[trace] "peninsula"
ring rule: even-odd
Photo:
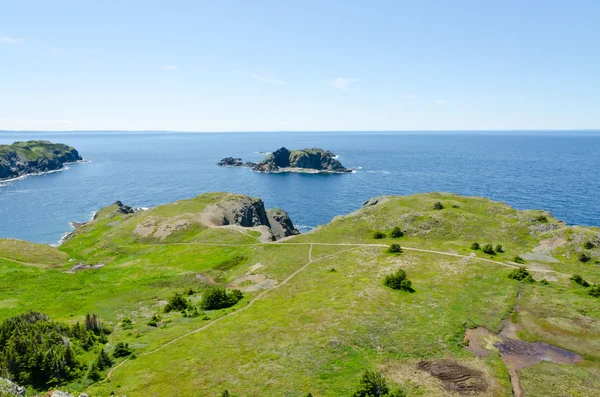
[[[0,237],[0,395],[67,397],[72,396],[242,396],[367,396],[366,389],[374,384],[388,397],[597,396],[600,389],[600,228],[566,225],[545,211],[522,211],[487,199],[442,193],[374,197],[352,213],[342,215],[308,233],[299,234],[284,210],[267,210],[262,199],[222,192],[210,193],[137,212],[119,201],[100,210],[90,222],[80,225],[59,248]]]
[[[53,143],[43,140],[23,141],[16,142],[11,145],[0,145],[0,180],[9,179],[31,174],[35,174],[59,170],[63,169],[65,164],[83,160],[77,150],[70,146],[58,143]]]
[[[258,163],[245,162],[240,158],[236,158],[228,157],[223,159],[217,164],[218,166],[239,167],[250,167],[254,172],[269,173],[294,172],[313,173],[349,173],[353,171],[346,168],[336,159],[335,153],[318,148],[311,148],[291,151],[283,147],[265,156],[264,160]]]

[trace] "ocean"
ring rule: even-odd
[[[64,234],[72,229],[70,222],[87,222],[98,209],[119,200],[134,207],[149,207],[195,196],[204,192],[225,191],[246,194],[262,198],[268,208],[281,207],[289,213],[295,225],[302,231],[327,223],[335,216],[355,211],[369,198],[381,195],[406,195],[422,192],[440,191],[486,197],[507,203],[519,209],[543,209],[569,224],[600,226],[600,134],[586,131],[552,132],[505,132],[384,132],[186,133],[76,132],[0,132],[0,145],[20,140],[41,139],[68,144],[76,148],[87,162],[69,165],[67,170],[0,183],[0,237],[24,239],[40,243],[56,244]],[[292,149],[319,147],[333,151],[345,167],[357,171],[350,174],[257,174],[246,168],[222,168],[215,165],[220,159],[231,156],[258,163],[264,156],[261,152],[275,150],[283,146]]]

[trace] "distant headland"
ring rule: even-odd
[[[53,143],[43,140],[30,140],[32,141],[16,142],[11,145],[0,145],[0,180],[10,179],[32,174],[36,174],[64,169],[65,164],[83,160],[77,150],[70,146],[58,143]]]
[[[349,173],[353,171],[346,168],[336,159],[335,153],[318,148],[295,150],[291,151],[283,147],[265,156],[264,160],[258,163],[249,162],[245,162],[240,158],[227,157],[222,160],[216,165],[230,167],[247,167],[256,172],[267,173],[296,172],[311,173]]]

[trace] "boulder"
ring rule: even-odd
[[[20,397],[24,397],[26,395],[26,391],[25,387],[20,386],[5,378],[0,378],[0,396]]]
[[[280,208],[276,208],[274,209],[270,209],[266,212],[270,223],[271,232],[275,237],[276,240],[289,236],[296,235],[300,233],[294,226],[287,212]]]

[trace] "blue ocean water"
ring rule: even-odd
[[[94,132],[61,133],[9,132],[0,133],[0,143],[11,143],[18,140],[43,139],[72,145],[90,162],[70,165],[65,171],[0,183],[0,236],[54,244],[70,229],[70,221],[88,221],[96,210],[117,200],[136,207],[149,207],[213,191],[229,191],[261,197],[269,208],[281,207],[287,210],[296,225],[305,230],[330,221],[335,216],[356,210],[367,198],[385,194],[406,195],[420,192],[443,191],[487,197],[506,202],[519,209],[546,209],[567,223],[600,226],[600,134],[573,131],[560,134],[539,132],[487,133],[234,133],[221,134]],[[355,169],[357,173],[338,175],[294,174],[258,174],[244,168],[222,168],[214,165],[223,157],[232,156],[259,162],[264,156],[256,152],[274,150],[282,146],[289,148],[320,147],[336,152],[344,166]]]

